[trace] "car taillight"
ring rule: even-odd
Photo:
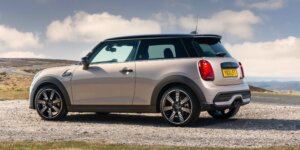
[[[199,70],[200,73],[203,80],[209,81],[213,81],[214,79],[214,72],[211,65],[208,61],[204,60],[200,60],[198,64]]]
[[[242,79],[245,77],[244,70],[241,62],[239,62],[239,63],[241,70],[242,75]]]

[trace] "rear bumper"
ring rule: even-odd
[[[216,95],[214,99],[212,104],[208,104],[204,105],[201,106],[201,111],[206,111],[214,109],[225,109],[229,108],[234,107],[245,105],[250,103],[251,99],[251,94],[250,90],[243,90],[243,91],[225,92],[221,92]]]
[[[251,99],[251,94],[250,90],[243,90],[243,91],[225,92],[218,93],[214,99],[213,104],[216,107],[231,107],[233,105],[244,105],[250,103]]]

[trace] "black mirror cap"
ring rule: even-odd
[[[83,57],[81,60],[81,64],[83,65],[83,69],[86,70],[88,70],[89,66],[89,61],[88,57]]]

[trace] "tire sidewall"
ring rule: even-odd
[[[225,119],[229,119],[237,114],[240,108],[240,106],[238,107],[231,108],[231,109],[228,113],[221,115],[216,114],[216,110],[212,110],[208,111],[208,114],[214,118],[217,119],[222,119],[220,120]]]
[[[191,90],[183,86],[174,86],[166,90],[163,94],[160,99],[160,111],[164,119],[170,124],[174,126],[178,126],[181,127],[190,125],[196,120],[197,120],[200,114],[200,107],[199,102],[194,94],[194,93],[191,92]],[[173,123],[169,121],[162,110],[163,106],[163,101],[164,99],[170,91],[177,90],[181,90],[187,94],[190,97],[192,106],[192,112],[188,119],[185,122],[178,124]]]
[[[56,87],[51,85],[46,85],[39,89],[35,96],[35,101],[34,99],[35,105],[35,107],[38,114],[42,119],[51,121],[52,120],[58,120],[66,116],[68,112],[66,107],[65,100],[64,96],[63,95],[60,90]],[[38,103],[37,105],[38,96],[45,90],[48,89],[52,89],[56,91],[60,96],[62,100],[61,106],[62,104],[62,109],[58,115],[53,118],[48,118],[43,116],[38,110]]]

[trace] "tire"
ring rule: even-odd
[[[60,90],[56,87],[52,85],[48,85],[39,89],[39,90],[35,96],[35,107],[40,117],[45,120],[59,120],[63,118],[67,115],[68,112],[66,107],[65,100]]]
[[[209,115],[216,119],[224,119],[222,120],[228,119],[236,115],[239,110],[240,106],[235,106],[237,107],[233,107],[221,110],[213,109],[214,110],[209,110],[208,113]]]
[[[165,91],[161,98],[160,105],[160,110],[162,115],[166,121],[172,125],[177,126],[187,126],[191,124],[194,121],[199,118],[200,110],[200,106],[198,101],[192,92],[187,88],[183,86],[175,86]]]

